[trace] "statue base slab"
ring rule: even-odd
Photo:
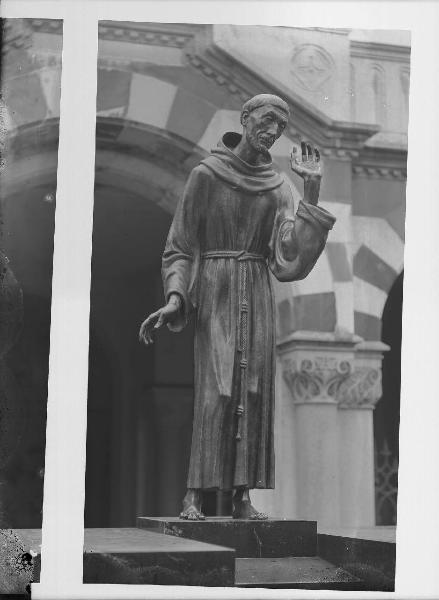
[[[181,538],[184,538],[235,549],[237,558],[271,558],[316,556],[317,547],[317,523],[313,521],[304,521],[281,519],[270,519],[263,521],[244,520],[227,517],[214,517],[208,518],[204,521],[194,521],[184,520],[177,517],[137,517],[137,527]]]
[[[89,529],[85,537],[84,550],[84,583],[115,583],[212,586],[234,586],[235,568],[235,560],[234,553],[231,549],[198,542],[193,540],[172,538],[155,532],[133,528]]]

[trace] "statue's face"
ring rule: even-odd
[[[250,113],[244,112],[242,116],[242,122],[246,138],[250,145],[257,151],[265,154],[268,153],[272,145],[281,135],[287,124],[287,118],[278,108],[268,104],[254,110]]]

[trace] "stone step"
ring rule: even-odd
[[[236,558],[277,558],[297,556],[315,556],[317,548],[317,525],[315,521],[302,521],[283,519],[269,519],[265,521],[257,521],[234,519],[227,517],[210,517],[204,521],[195,521],[183,520],[176,517],[169,518],[163,517],[138,517],[137,522],[138,528],[145,528],[176,537],[190,539],[236,549]]]
[[[244,587],[284,588],[354,590],[362,590],[366,589],[362,581],[341,568],[335,566],[329,562],[317,557],[286,557],[282,558],[246,558],[236,559],[235,586]]]
[[[84,583],[101,583],[216,586],[231,586],[234,581],[235,555],[231,549],[192,540],[162,535],[160,533],[134,528],[113,529],[85,529],[84,556]]]
[[[297,556],[262,556],[266,551],[274,552],[274,541],[264,529],[270,527],[270,522],[233,521],[229,519],[217,518],[202,523],[157,519],[154,529],[134,528],[85,529],[84,560],[84,583],[187,585],[230,587],[298,588],[321,589],[390,591],[394,590],[394,568],[395,550],[394,535],[372,528],[370,532],[339,530],[319,533],[317,554]],[[26,584],[39,579],[40,561],[41,530],[0,530],[4,559],[0,564],[0,592],[25,593]],[[220,531],[223,537],[228,530],[240,549],[255,550],[254,542],[259,538],[256,548],[262,557],[236,558],[234,549],[188,538],[177,531],[177,523],[187,527],[185,534],[193,534],[207,523],[212,524],[203,531],[208,537],[210,527]],[[281,549],[285,549],[285,530],[298,536],[297,521],[280,521],[285,527],[279,538]],[[167,522],[167,535],[158,531],[163,528]],[[225,538],[225,544],[232,545]]]
[[[136,528],[93,528],[84,530],[84,574],[83,583],[177,585],[230,587],[234,585],[235,565],[235,552],[231,549],[183,538],[179,538]],[[13,539],[17,550],[17,565],[23,553],[29,553],[29,561],[26,583],[39,581],[40,561],[41,530],[10,530],[15,535]],[[16,578],[17,593],[25,593],[25,585]]]
[[[321,530],[318,534],[318,547],[317,554],[321,557],[328,560],[355,575],[367,584],[367,589],[377,591],[394,591],[396,551],[395,527],[370,527],[368,528],[342,528]]]

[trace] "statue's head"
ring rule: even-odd
[[[246,138],[249,144],[257,151],[263,153],[267,153],[273,144],[281,135],[287,124],[290,112],[287,103],[278,96],[269,94],[259,94],[250,99],[243,105],[241,113],[241,123],[243,127],[243,134]]]

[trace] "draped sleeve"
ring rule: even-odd
[[[336,218],[324,208],[300,201],[295,215],[291,190],[287,185],[282,185],[280,191],[280,199],[275,219],[270,245],[269,268],[279,281],[293,281],[305,278],[314,266],[325,246],[329,230],[333,228]]]
[[[179,295],[182,301],[179,313],[174,321],[168,324],[169,329],[177,332],[182,330],[187,323],[190,314],[196,306],[197,284],[200,259],[200,251],[199,228],[208,191],[208,176],[203,166],[197,166],[191,173],[186,184],[183,195],[178,204],[168,235],[162,258],[162,276],[165,298],[167,302],[171,294],[175,293]]]

